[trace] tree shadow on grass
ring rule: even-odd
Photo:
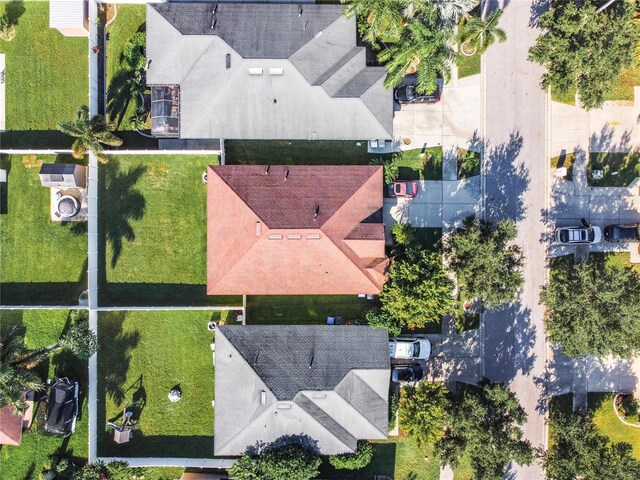
[[[20,0],[14,0],[7,3],[5,7],[3,16],[7,23],[11,25],[19,25],[19,18],[24,14],[26,10],[24,6],[24,1]]]
[[[130,351],[137,346],[140,339],[139,331],[124,332],[124,323],[126,319],[127,312],[109,312],[107,318],[101,319],[98,338],[100,352],[98,366],[101,395],[106,395],[120,406],[125,399],[126,391],[124,387],[132,356]]]
[[[132,99],[129,91],[127,83],[131,76],[131,72],[123,69],[119,69],[111,80],[107,89],[107,116],[110,121],[114,123],[117,129],[120,127],[130,103]]]
[[[135,233],[131,224],[131,220],[139,220],[144,217],[146,204],[144,196],[134,187],[147,170],[145,166],[139,165],[128,170],[121,169],[117,159],[112,158],[109,163],[101,167],[101,173],[99,185],[99,195],[102,200],[99,204],[100,232],[100,240],[101,248],[106,248],[105,242],[109,242],[112,247],[111,268],[115,267],[122,252],[124,239],[131,242],[135,240]]]

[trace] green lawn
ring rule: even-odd
[[[364,311],[378,305],[377,300],[367,300],[356,295],[318,295],[314,296],[302,295],[293,295],[289,296],[247,296],[247,324],[286,324],[290,325],[325,324],[328,316],[340,315],[347,321],[352,322],[358,319],[362,319]]]
[[[428,147],[403,151],[398,156],[396,162],[399,168],[399,180],[442,180],[442,147]]]
[[[467,56],[463,54],[461,50],[459,49],[460,56],[457,62],[458,70],[458,78],[462,78],[474,75],[481,74],[481,55],[477,53],[471,56]]]
[[[636,152],[621,153],[605,152],[593,152],[589,154],[588,173],[588,181],[590,186],[599,187],[603,186],[624,187],[628,186],[635,178],[640,176],[640,153]],[[592,179],[592,170],[603,170],[603,178],[599,180]]]
[[[626,252],[616,252],[614,253],[605,253],[601,254],[593,253],[590,255],[603,255],[605,260],[608,265],[615,266],[622,268],[631,268],[640,275],[640,264],[632,264],[630,260],[630,253]]]
[[[42,162],[69,162],[69,158],[65,156],[45,155],[1,155],[0,167],[8,171],[5,197],[3,193],[0,218],[0,265],[1,299],[3,304],[77,304],[79,294],[86,289],[87,248],[86,222],[52,222],[50,218],[50,189],[42,186],[37,176]]]
[[[634,101],[634,86],[640,85],[640,69],[636,67],[633,68],[626,68],[622,69],[616,81],[611,89],[607,89],[605,93],[605,100],[622,101]]]
[[[6,55],[5,77],[6,81],[6,127],[8,131],[1,134],[0,139],[3,148],[70,148],[70,138],[57,131],[57,125],[62,120],[73,118],[79,106],[88,103],[88,43],[85,37],[73,38],[65,37],[55,29],[49,28],[49,2],[1,2],[0,11],[5,12],[9,6],[9,15],[15,19],[16,35],[12,42],[0,41],[0,52]]]
[[[576,105],[575,98],[576,92],[575,90],[571,90],[564,95],[559,94],[557,91],[555,91],[552,86],[551,91],[551,99],[554,101],[571,105]]]
[[[640,428],[628,426],[622,423],[617,417],[613,409],[613,402],[614,394],[604,393],[589,393],[588,397],[589,409],[594,413],[594,421],[600,434],[607,436],[613,442],[625,442],[631,444],[633,448],[633,456],[640,461]]]
[[[73,458],[79,463],[84,463],[88,454],[88,417],[86,396],[87,392],[87,363],[77,359],[66,352],[57,352],[49,362],[45,362],[38,367],[43,379],[52,378],[56,375],[69,377],[80,382],[80,398],[81,406],[75,433],[66,439],[45,436],[37,433],[35,422],[29,431],[24,432],[21,446],[2,446],[0,453],[0,477],[4,480],[18,480],[38,478],[43,469],[49,466],[50,456],[57,452]],[[0,311],[0,331],[5,332],[13,325],[23,325],[26,329],[25,341],[27,348],[34,349],[55,343],[59,339],[67,320],[68,310],[46,310]]]
[[[107,27],[108,40],[106,46],[106,79],[108,102],[108,112],[110,120],[116,123],[118,130],[132,130],[129,119],[134,114],[135,102],[129,100],[129,96],[123,93],[123,76],[118,74],[121,68],[120,63],[123,50],[126,43],[133,34],[139,31],[144,31],[146,19],[146,5],[129,5],[119,4],[117,8],[117,16]]]
[[[98,432],[105,432],[99,436],[99,455],[130,456],[150,456],[211,457],[213,452],[214,412],[212,406],[214,395],[214,370],[210,345],[213,335],[205,328],[209,319],[219,320],[219,312],[194,311],[151,312],[132,311],[101,313],[99,318],[98,391]],[[129,444],[117,445],[112,440],[112,433],[105,430],[106,420],[118,423],[124,407],[137,401],[139,405],[131,410],[141,425]],[[170,390],[178,384],[183,398],[178,403],[171,403],[167,397]]]
[[[111,157],[109,163],[101,167],[99,185],[100,253],[107,279],[102,278],[101,292],[103,304],[128,305],[172,304],[177,305],[208,304],[240,304],[240,298],[210,297],[206,296],[206,187],[201,178],[208,165],[219,163],[216,155],[122,155]]]
[[[567,167],[567,175],[565,179],[570,181],[573,179],[572,170],[574,159],[574,152],[570,153],[567,153],[563,155],[552,157],[550,161],[551,163],[551,168],[556,168]]]
[[[300,164],[304,165],[323,164],[343,165],[368,164],[372,159],[381,156],[367,153],[367,141],[326,141],[318,140],[314,141],[298,140],[285,141],[275,140],[271,141],[255,140],[226,140],[225,144],[226,164]]]
[[[439,480],[439,466],[438,459],[431,454],[427,454],[427,460],[425,460],[425,452],[419,448],[415,442],[409,439],[391,437],[388,441],[372,442],[374,453],[371,463],[363,469],[355,471],[341,470],[334,470],[325,458],[322,463],[320,478],[334,480],[371,480],[377,475],[383,475],[396,480]]]

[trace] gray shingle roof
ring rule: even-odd
[[[317,5],[311,4],[302,6],[302,15],[298,5],[291,4],[213,3],[151,4],[161,15],[184,35],[216,35],[220,37],[244,58],[285,59],[289,57],[341,16],[342,5]]]
[[[366,66],[365,48],[356,46],[356,26],[354,18],[346,19],[340,14],[344,6],[304,4],[300,16],[298,4],[220,3],[213,15],[214,3],[168,3],[147,5],[147,56],[151,62],[147,75],[148,85],[180,84],[180,138],[365,140],[371,138],[392,139],[393,119],[392,91],[384,88],[385,68]]]
[[[286,435],[306,435],[316,442],[321,453],[328,455],[355,451],[358,439],[385,439],[387,432],[387,422],[389,378],[388,337],[386,331],[362,326],[220,326],[216,333],[216,387],[214,455],[240,455],[249,447],[261,442],[268,443]]]
[[[347,326],[333,328],[324,326],[301,326],[283,327],[261,326],[219,327],[231,343],[279,400],[292,400],[300,390],[333,390],[352,369],[383,369],[389,367],[388,349],[375,348],[375,344],[386,344],[388,338],[386,330]]]

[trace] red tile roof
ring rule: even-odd
[[[208,260],[207,289],[209,294],[340,294],[379,293],[385,281],[384,271],[388,262],[384,250],[384,232],[382,223],[361,223],[382,208],[383,171],[381,166],[271,166],[218,166],[208,167]]]
[[[21,445],[23,419],[22,415],[17,415],[9,405],[6,405],[0,409],[0,444],[13,445]]]

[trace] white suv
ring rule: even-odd
[[[429,358],[431,351],[431,345],[429,341],[425,339],[407,339],[399,338],[389,340],[389,354],[391,358],[398,359],[421,359],[425,360]]]

